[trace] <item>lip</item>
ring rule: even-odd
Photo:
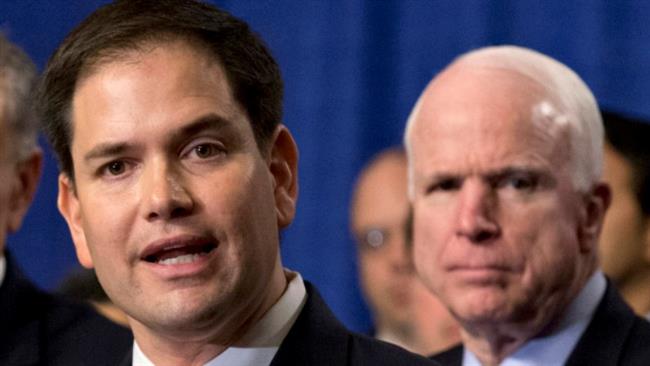
[[[460,265],[458,266],[453,266],[448,269],[448,273],[452,273],[466,281],[472,283],[481,284],[485,284],[497,282],[513,272],[511,268],[500,265],[476,265],[466,266]]]
[[[508,266],[498,265],[486,264],[484,265],[452,265],[448,267],[448,270],[453,271],[495,271],[510,272],[511,270]]]
[[[183,234],[157,240],[146,246],[141,252],[139,258],[141,264],[143,264],[150,270],[158,276],[164,279],[175,279],[194,276],[198,275],[210,268],[210,262],[216,257],[218,250],[219,242],[211,236]],[[182,257],[186,259],[191,255],[191,260],[185,261],[177,261]],[[161,263],[162,260],[167,260],[167,263]]]

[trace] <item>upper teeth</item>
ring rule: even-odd
[[[199,254],[187,254],[185,255],[181,255],[176,257],[164,259],[158,261],[158,264],[168,265],[181,264],[190,263],[195,261],[199,258]]]

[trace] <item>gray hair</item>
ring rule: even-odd
[[[37,139],[39,127],[33,103],[33,89],[37,76],[36,68],[25,52],[8,40],[4,35],[0,32],[0,99],[0,117],[4,122],[8,133],[10,137],[7,141],[11,142],[13,151],[19,160],[24,158],[37,147]]]
[[[541,104],[534,113],[555,124],[547,128],[569,128],[571,159],[574,173],[572,178],[575,189],[586,190],[601,177],[603,161],[603,142],[604,136],[602,119],[594,96],[582,79],[568,67],[556,60],[539,52],[516,46],[497,46],[478,49],[460,56],[445,70],[456,65],[486,67],[505,70],[517,73],[531,79],[541,86],[558,105],[559,111],[547,104]],[[404,138],[407,151],[410,156],[409,133],[420,105],[419,100],[408,121]]]

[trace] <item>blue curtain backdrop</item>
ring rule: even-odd
[[[498,1],[478,0],[420,1],[416,0],[248,1],[214,1],[248,22],[267,42],[280,63],[286,85],[284,121],[294,133],[300,148],[300,194],[296,221],[283,235],[282,250],[285,265],[298,271],[317,285],[338,316],[352,329],[363,330],[369,327],[369,318],[357,285],[354,247],[348,227],[348,210],[351,187],[358,171],[372,154],[385,147],[400,143],[403,127],[411,107],[424,86],[442,67],[459,54],[481,46],[507,43],[531,47],[561,60],[579,73],[594,91],[602,105],[635,115],[650,117],[648,93],[650,86],[650,1],[564,0],[531,1],[527,0]],[[67,227],[55,207],[57,169],[51,153],[46,147],[48,155],[38,195],[21,232],[10,237],[9,247],[30,277],[43,288],[53,288],[76,262]],[[42,69],[50,54],[71,28],[106,0],[0,0],[0,28],[27,51]]]

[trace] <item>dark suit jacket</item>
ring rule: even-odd
[[[650,323],[634,314],[632,310],[624,302],[612,285],[608,284],[605,295],[598,306],[594,315],[587,328],[567,360],[566,366],[580,366],[584,365],[595,366],[633,366],[650,365]],[[430,358],[446,365],[462,365],[463,346],[459,345]]]
[[[270,366],[338,366],[367,365],[414,366],[437,365],[437,363],[411,353],[396,346],[370,338],[366,336],[350,332],[333,315],[314,287],[309,283],[305,281],[305,285],[307,289],[307,300],[297,319],[279,348]],[[123,361],[122,366],[131,366],[132,356],[130,352]]]
[[[90,365],[116,365],[132,345],[132,336],[128,330],[113,323],[98,314],[88,305],[70,302],[37,289],[20,271],[10,256],[6,253],[7,265],[5,277],[0,289],[0,366],[45,365],[75,366]]]
[[[331,312],[314,287],[310,283],[304,282],[307,289],[307,300],[299,316],[282,344],[270,366],[301,365],[325,366],[330,365],[342,366],[349,365],[432,365],[425,360],[398,347],[358,334],[352,333],[341,324]]]

